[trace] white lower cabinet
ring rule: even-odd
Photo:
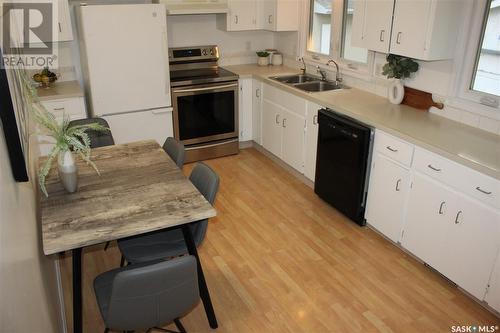
[[[304,171],[304,175],[310,180],[314,182],[315,181],[316,161],[317,150],[318,130],[318,111],[323,107],[319,105],[311,102],[307,102],[306,134],[305,135],[305,148]]]
[[[262,145],[262,85],[261,81],[253,79],[252,82],[252,139],[258,144]]]
[[[365,217],[368,223],[390,239],[395,242],[399,242],[402,230],[406,202],[408,196],[410,173],[408,169],[403,167],[379,153],[375,152],[373,157],[370,176],[369,190],[367,206]]]
[[[491,307],[500,313],[500,251],[497,256],[495,267],[491,276],[488,291],[486,295],[485,300],[488,304]]]
[[[262,146],[273,154],[298,171],[302,173],[304,169],[304,151],[305,129],[306,101],[288,93],[264,84],[263,86],[262,109]],[[290,101],[295,101],[299,104],[297,104]]]
[[[282,109],[278,106],[268,100],[264,99],[262,102],[262,146],[276,156],[281,157],[282,134],[281,121],[281,115]]]
[[[251,78],[239,79],[239,111],[238,115],[239,131],[239,141],[247,141],[252,140],[253,132],[252,128],[253,122],[252,120],[253,114],[252,104],[253,100],[253,81]]]

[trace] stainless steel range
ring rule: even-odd
[[[196,47],[170,48],[169,53],[170,74],[172,95],[174,131],[174,137],[183,142],[186,147],[186,162],[208,159],[238,153],[238,75],[224,69],[218,66],[219,53],[217,46],[198,46]]]

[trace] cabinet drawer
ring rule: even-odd
[[[407,166],[411,166],[413,154],[414,146],[410,144],[385,133],[378,130],[377,129],[375,137],[375,149],[382,154],[390,158]]]
[[[263,98],[268,100],[278,105],[303,117],[307,116],[306,115],[306,100],[296,96],[292,94],[275,87],[265,84],[264,89]]]
[[[42,103],[47,109],[47,110],[55,115],[57,119],[62,119],[64,114],[68,116],[72,119],[79,119],[86,118],[86,113],[83,98],[73,98],[44,101]]]
[[[414,162],[415,169],[450,186],[455,188],[466,195],[476,198],[485,204],[500,209],[500,181],[480,173],[467,167],[428,151],[420,148],[416,148]]]

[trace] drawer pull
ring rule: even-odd
[[[392,152],[398,152],[398,150],[393,148],[390,146],[386,146],[386,150],[387,149]]]
[[[275,122],[276,124],[280,124],[279,118],[279,114],[278,113],[275,117]]]
[[[396,185],[395,189],[398,193],[400,190],[400,186],[399,188],[401,181],[401,179],[398,179],[396,183]]]
[[[64,107],[60,107],[58,108],[53,108],[53,110],[58,111],[65,110],[65,108]]]
[[[438,211],[439,215],[443,215],[444,212],[443,209],[445,205],[445,201],[444,201],[440,204],[439,213]]]
[[[487,195],[491,195],[493,193],[490,191],[486,191],[482,189],[478,186],[477,188],[476,186],[476,190],[482,193]]]
[[[463,211],[458,211],[458,212],[455,219],[455,224],[458,224],[462,221],[459,221],[459,217],[461,216],[462,212]]]
[[[315,115],[313,117],[313,125],[317,125],[318,123],[318,117],[319,116]]]
[[[441,169],[433,167],[430,163],[428,166],[428,168],[429,168],[434,171],[439,172],[443,169]]]
[[[284,118],[282,122],[282,127],[285,128],[286,128],[286,118]]]

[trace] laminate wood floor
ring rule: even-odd
[[[221,185],[215,206],[219,216],[210,220],[207,236],[199,251],[219,323],[218,332],[449,332],[451,325],[500,325],[500,320],[465,295],[448,281],[410,256],[369,228],[362,228],[351,222],[316,196],[312,189],[257,150],[250,148],[241,151],[239,155],[206,161],[221,176]],[[83,262],[84,332],[102,332],[104,328],[97,306],[92,286],[93,279],[100,273],[118,266],[121,257],[113,242],[108,251],[103,251],[103,245],[92,246],[84,251]],[[201,303],[181,320],[189,332],[211,332]],[[67,256],[61,259],[64,294],[69,332],[71,332],[71,257]],[[185,166],[185,173],[189,174],[194,164]]]

